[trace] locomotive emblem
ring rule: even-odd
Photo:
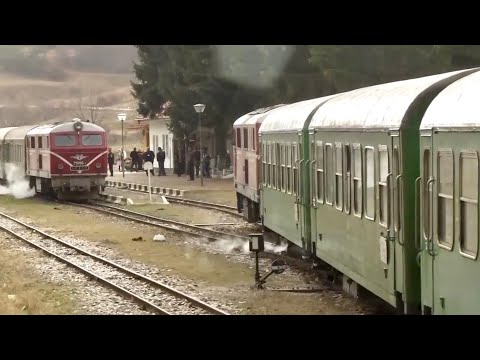
[[[71,156],[71,158],[73,158],[75,160],[80,161],[88,157],[82,154],[76,154],[75,156]]]

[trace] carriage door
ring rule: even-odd
[[[420,215],[420,220],[417,232],[416,237],[420,239],[420,245],[422,250],[421,255],[417,258],[421,265],[421,282],[422,312],[428,314],[433,305],[433,260],[432,237],[433,217],[432,213],[433,201],[432,187],[434,182],[433,174],[432,151],[432,136],[431,131],[421,132],[420,145],[420,176],[416,181],[415,185],[416,201],[417,208],[416,215]]]
[[[395,276],[394,281],[394,287],[397,297],[404,293],[404,269],[405,265],[403,249],[404,243],[403,221],[403,191],[402,164],[400,141],[399,132],[391,133],[392,142],[391,173],[392,174],[389,180],[389,186],[391,190],[391,223],[390,230],[393,242],[392,245]]]
[[[291,157],[291,162],[293,169],[293,178],[292,182],[293,194],[295,201],[295,218],[302,241],[303,248],[307,251],[310,247],[310,244],[306,242],[307,238],[305,232],[306,228],[305,223],[306,220],[305,215],[305,191],[307,191],[304,181],[301,179],[306,177],[305,171],[308,171],[303,154],[303,150],[301,146],[302,142],[302,135],[300,131],[297,137],[298,141],[292,142]]]

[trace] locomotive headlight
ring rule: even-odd
[[[101,163],[96,163],[95,167],[96,165],[96,168],[99,168],[97,169],[101,168]]]
[[[82,130],[83,126],[82,122],[80,121],[76,121],[74,124],[74,128],[77,132],[78,131]]]
[[[58,164],[58,169],[62,170],[64,167],[64,165],[62,164]]]

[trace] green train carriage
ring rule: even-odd
[[[421,238],[422,250],[421,254],[422,310],[424,314],[480,314],[480,284],[478,280],[480,276],[480,266],[478,258],[479,244],[479,194],[480,110],[478,94],[480,94],[480,72],[476,72],[451,84],[434,99],[425,114],[420,129],[420,145],[419,158],[421,165],[421,175],[418,179],[418,201],[421,211],[419,233]]]
[[[420,172],[418,159],[419,143],[418,131],[424,111],[437,94],[451,83],[477,70],[466,70],[362,88],[335,97],[319,108],[313,116],[309,129],[309,143],[311,147],[311,168],[310,175],[313,180],[311,208],[311,237],[316,256],[344,274],[344,282],[359,284],[395,307],[407,313],[416,313],[420,311],[420,272],[416,260],[418,253],[415,232],[415,181]]]
[[[306,142],[307,132],[306,125],[314,111],[333,96],[321,97],[283,106],[270,111],[263,120],[259,130],[259,137],[261,145],[261,155],[262,181],[260,202],[262,223],[266,231],[266,238],[281,236],[297,247],[308,250],[310,245],[310,234],[308,196],[304,189],[308,188],[309,179],[304,169],[304,164],[308,157],[308,149],[303,148]]]

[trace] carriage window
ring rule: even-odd
[[[262,145],[262,158],[263,166],[262,170],[263,184],[265,185],[267,184],[266,179],[266,145],[264,142]]]
[[[87,146],[101,146],[103,143],[102,135],[98,134],[90,134],[88,135],[83,135],[82,138],[82,145]]]
[[[351,160],[350,145],[344,145],[344,149],[345,169],[345,212],[349,214],[350,213],[351,199]]]
[[[270,188],[271,183],[270,182],[270,178],[271,160],[270,150],[271,146],[270,143],[267,143],[267,149],[266,147],[267,157],[267,184]]]
[[[50,147],[49,140],[49,136],[47,136],[46,139],[46,148],[48,149]]]
[[[285,192],[285,180],[286,170],[285,166],[286,164],[285,149],[285,145],[281,144],[280,147],[280,161],[281,165],[280,174],[280,185],[281,191]]]
[[[54,137],[55,145],[55,146],[62,147],[69,146],[73,146],[76,144],[75,137],[74,135],[57,135]]]
[[[276,184],[277,180],[276,171],[277,173],[277,155],[276,151],[277,143],[273,143],[272,150],[272,173],[272,188],[276,189],[277,188]]]
[[[366,185],[365,208],[365,217],[374,221],[375,217],[375,178],[374,180],[375,172],[375,164],[374,151],[372,147],[365,147],[365,181]]]
[[[236,131],[236,147],[241,148],[241,133],[240,128],[237,128]]]
[[[244,141],[244,148],[247,149],[248,149],[248,128],[244,128],[244,135],[243,133]]]
[[[427,239],[430,237],[430,202],[429,204],[430,185],[427,186],[429,180],[431,175],[430,153],[430,149],[425,149],[423,157],[423,192],[422,197],[423,195],[423,228],[424,238]]]
[[[298,176],[297,172],[296,163],[298,156],[297,152],[297,148],[296,144],[293,144],[292,147],[292,157],[293,177],[293,193],[295,196],[298,192],[298,187],[299,185],[298,180]]]
[[[438,239],[439,243],[451,249],[453,244],[453,224],[454,220],[453,207],[454,177],[454,162],[452,150],[438,151],[438,229],[437,227],[438,235]]]
[[[256,133],[255,128],[253,128],[251,134],[252,132],[252,150],[255,150],[256,146],[256,141],[255,137]]]
[[[333,203],[334,188],[334,184],[333,161],[333,155],[332,144],[326,144],[325,152],[326,158],[326,177],[325,181],[326,193],[326,203],[332,205]]]
[[[287,151],[286,152],[286,160],[287,164],[286,165],[287,169],[286,180],[286,189],[288,194],[291,194],[292,190],[291,169],[291,154],[292,148],[290,144],[289,143],[286,147]]]
[[[321,142],[317,142],[317,154],[316,158],[317,162],[317,166],[316,187],[316,192],[317,200],[322,203],[323,203],[324,197],[324,164],[323,143]]]
[[[387,177],[389,173],[389,155],[387,146],[380,145],[379,148],[379,212],[379,221],[381,225],[388,226],[389,224],[389,198],[387,182],[388,181]]]
[[[282,170],[281,165],[281,145],[278,143],[277,142],[275,147],[276,157],[276,186],[277,190],[281,191],[281,174]]]
[[[354,195],[353,193],[354,201],[354,215],[362,216],[363,203],[362,205],[363,196],[362,173],[362,159],[361,148],[359,144],[354,144],[353,160],[354,162],[354,172],[353,177],[354,185],[353,189]]]
[[[30,142],[30,146],[31,148],[35,148],[35,137],[31,137],[30,140],[31,140]]]
[[[43,148],[43,140],[42,136],[39,136],[38,139],[38,148]]]
[[[478,170],[478,156],[476,152],[466,152],[460,154],[460,241],[460,245],[462,253],[471,257],[476,258],[478,250]]]
[[[335,203],[337,209],[343,211],[343,158],[341,142],[336,144],[335,160],[336,164],[335,175]]]

